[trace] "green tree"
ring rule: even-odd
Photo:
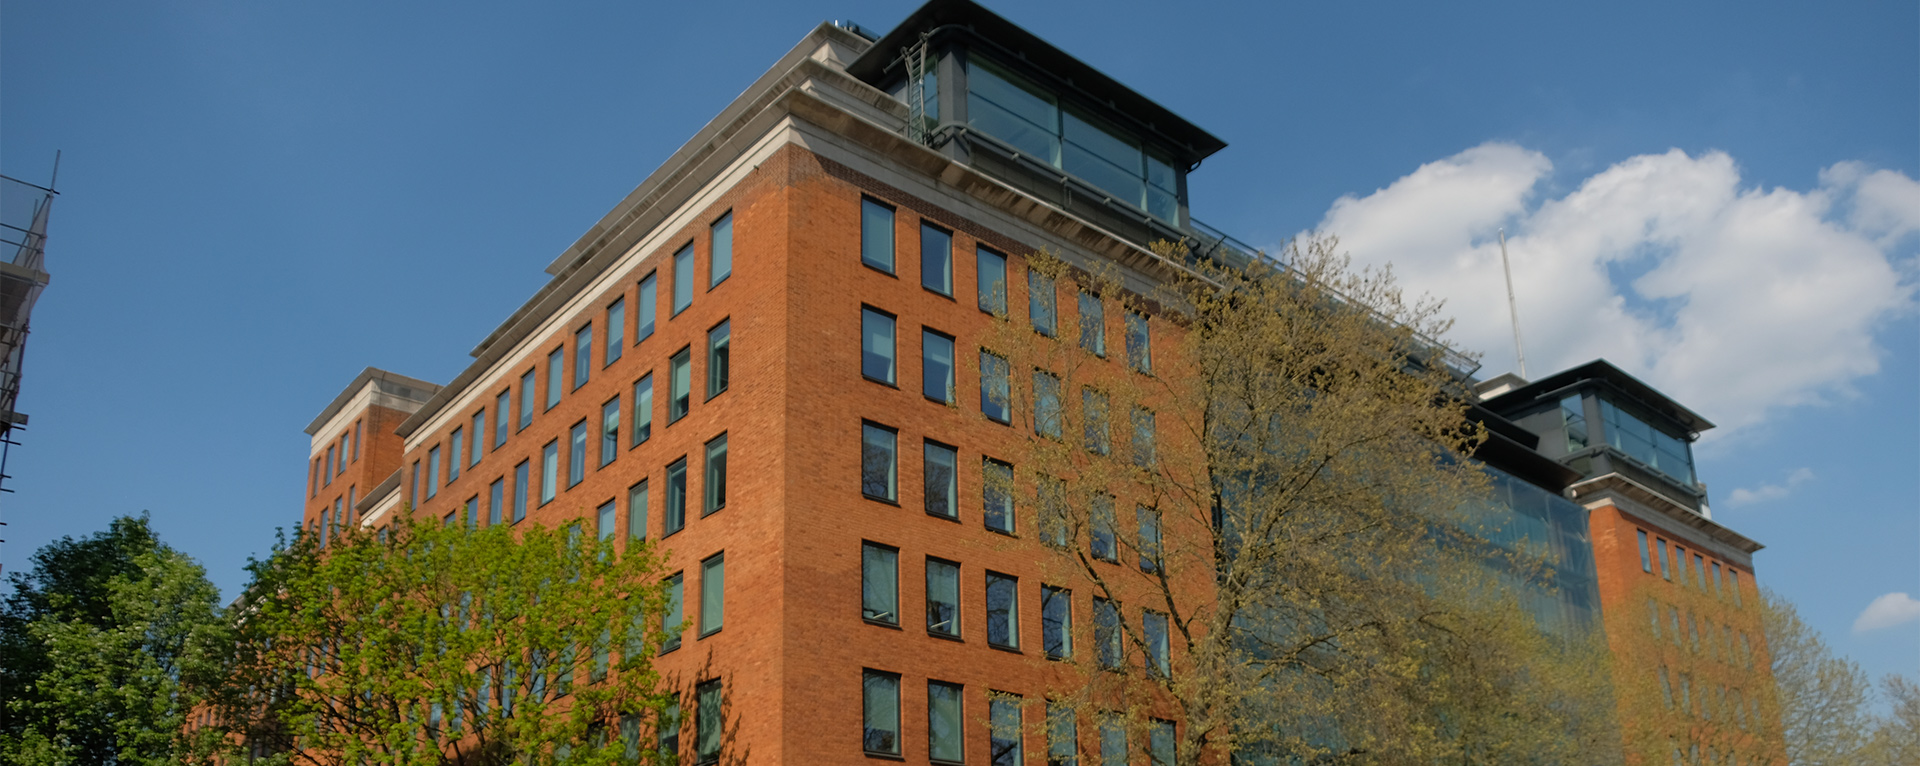
[[[145,517],[114,519],[108,530],[80,540],[64,538],[36,552],[31,570],[9,576],[12,591],[0,613],[0,695],[4,695],[5,724],[0,725],[0,757],[13,764],[176,764],[184,744],[180,735],[193,703],[182,682],[204,672],[224,640],[225,625],[216,590],[193,560],[157,541]]]

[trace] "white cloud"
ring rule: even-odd
[[[1858,617],[1852,627],[1855,634],[1896,626],[1920,619],[1920,600],[1916,600],[1903,591],[1882,595],[1869,604]]]
[[[1362,264],[1392,263],[1405,287],[1446,299],[1456,323],[1452,341],[1485,353],[1486,374],[1515,368],[1496,230],[1505,225],[1530,372],[1534,377],[1604,357],[1716,422],[1724,433],[1759,424],[1777,409],[1831,401],[1852,394],[1851,381],[1879,371],[1878,327],[1914,307],[1913,239],[1920,230],[1920,184],[1900,173],[1844,162],[1825,169],[1813,190],[1744,188],[1734,158],[1717,151],[1694,157],[1678,150],[1632,157],[1593,175],[1560,197],[1538,198],[1553,168],[1545,155],[1510,144],[1488,143],[1421,167],[1381,190],[1337,200],[1319,224]]]
[[[1736,507],[1762,502],[1776,500],[1786,497],[1799,485],[1814,478],[1813,473],[1810,469],[1803,467],[1791,472],[1782,484],[1764,484],[1753,489],[1737,488],[1730,493],[1727,501],[1729,506]]]

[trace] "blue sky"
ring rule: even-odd
[[[1109,2],[992,3],[996,10],[1217,134],[1231,144],[1191,176],[1194,216],[1252,243],[1270,246],[1306,229],[1335,229],[1361,262],[1393,261],[1410,287],[1447,297],[1461,321],[1455,339],[1485,352],[1488,373],[1512,368],[1493,231],[1508,228],[1534,376],[1604,355],[1721,424],[1697,449],[1718,520],[1768,545],[1756,558],[1761,581],[1792,597],[1833,646],[1877,674],[1920,670],[1920,607],[1889,594],[1920,594],[1920,322],[1914,309],[1920,245],[1920,11],[1912,2],[1540,4]],[[365,365],[444,382],[465,366],[468,350],[545,281],[541,269],[817,22],[842,17],[885,31],[913,6],[860,0],[778,4],[86,3],[15,0],[0,11],[0,172],[44,182],[55,149],[64,150],[48,263],[54,278],[36,313],[21,406],[34,420],[11,462],[1,561],[10,572],[48,540],[100,530],[112,516],[149,510],[164,538],[200,559],[229,594],[300,506],[308,421]]]

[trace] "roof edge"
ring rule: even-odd
[[[305,429],[306,435],[315,436],[326,423],[339,413],[352,398],[371,381],[380,380],[423,389],[430,395],[437,393],[441,386],[430,382],[369,366],[363,369],[310,423]]]

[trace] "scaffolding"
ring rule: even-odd
[[[17,410],[25,348],[30,328],[30,315],[38,297],[51,280],[44,263],[46,234],[51,205],[57,193],[50,183],[44,187],[0,174],[0,494],[13,492],[6,486],[8,456],[12,446],[17,446],[17,434],[26,428],[28,417]],[[54,177],[57,181],[58,160],[56,156]]]

